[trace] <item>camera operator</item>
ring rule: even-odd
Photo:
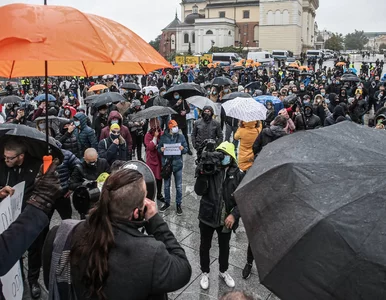
[[[107,161],[102,158],[98,158],[98,152],[93,148],[87,148],[84,154],[84,160],[82,164],[77,165],[71,175],[69,185],[69,190],[75,191],[76,188],[82,185],[88,181],[95,181],[99,175],[105,172],[110,173],[110,167]]]
[[[112,174],[105,182],[99,199],[86,221],[75,223],[64,222],[58,227],[54,227],[49,233],[44,248],[44,277],[46,287],[50,289],[50,294],[55,291],[55,295],[63,299],[68,299],[70,294],[81,300],[87,294],[89,299],[120,299],[124,296],[131,299],[167,299],[167,293],[180,289],[189,282],[191,275],[191,267],[185,253],[166,223],[157,212],[156,203],[146,198],[147,188],[143,175],[137,170],[124,168]],[[54,272],[65,263],[62,273]],[[142,226],[146,229],[146,234],[139,231]],[[65,261],[64,258],[69,256],[72,258]]]
[[[229,263],[229,243],[231,236],[231,232],[236,230],[238,226],[240,215],[233,193],[236,189],[244,176],[244,174],[238,167],[236,161],[235,149],[233,144],[228,142],[223,142],[218,146],[214,152],[208,153],[206,149],[203,151],[198,169],[199,174],[195,186],[195,191],[197,195],[202,196],[198,215],[200,232],[200,263],[203,274],[200,283],[202,289],[208,289],[209,285],[210,259],[209,253],[211,246],[214,231],[216,231],[218,236],[219,250],[219,276],[224,280],[228,287],[234,287],[235,283],[233,279],[227,271]],[[210,164],[215,161],[216,165],[212,172],[208,172],[211,167],[204,166],[206,157]]]
[[[197,157],[199,158],[201,154],[202,150],[201,146],[204,141],[208,139],[212,139],[216,141],[217,147],[223,140],[223,133],[221,129],[220,123],[213,119],[214,112],[212,106],[205,106],[201,114],[201,119],[197,120],[194,124],[192,135],[191,135],[193,147],[197,150]]]

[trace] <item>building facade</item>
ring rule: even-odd
[[[276,49],[291,50],[296,56],[306,49],[313,48],[316,40],[315,33],[315,13],[319,5],[319,0],[235,0],[181,0],[181,22],[177,17],[163,30],[160,47],[160,52],[166,57],[173,53],[177,54],[190,52],[195,53],[204,53],[209,51],[213,46],[220,47],[236,46],[250,51],[261,50],[271,51]]]

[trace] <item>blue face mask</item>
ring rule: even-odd
[[[221,162],[222,165],[225,166],[230,164],[231,160],[231,159],[230,155],[225,155],[223,160]]]
[[[77,127],[81,126],[80,125],[80,121],[74,121],[74,125]]]
[[[180,98],[180,96],[179,95],[175,95],[174,98],[174,99],[179,100]]]

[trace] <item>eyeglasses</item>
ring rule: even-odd
[[[116,131],[112,130],[111,132],[114,134],[120,134],[120,131]]]
[[[6,161],[12,161],[21,155],[22,153],[18,154],[16,156],[12,157],[8,157],[4,155],[5,162]]]

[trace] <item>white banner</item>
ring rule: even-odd
[[[181,149],[180,151],[181,143],[176,143],[174,144],[164,144],[164,149],[165,147],[163,154],[166,156],[177,155],[181,155]]]
[[[0,202],[0,234],[6,230],[17,218],[20,215],[22,206],[24,192],[25,182],[22,182],[13,187],[15,191],[13,196],[9,196]],[[21,273],[20,262],[18,261],[8,273],[0,278],[3,285],[2,291],[4,296],[6,300],[22,300],[23,294],[23,282]]]

